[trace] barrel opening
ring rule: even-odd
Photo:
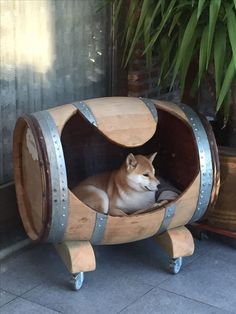
[[[73,189],[79,182],[88,177],[95,174],[115,169],[119,167],[125,159],[128,153],[141,154],[150,154],[156,151],[158,152],[158,156],[154,162],[155,167],[158,175],[169,182],[175,187],[183,192],[189,187],[199,173],[199,166],[198,153],[194,135],[190,126],[184,121],[164,110],[158,108],[158,122],[157,129],[153,137],[143,145],[138,147],[126,147],[113,142],[103,134],[93,125],[88,121],[78,112],[69,119],[62,130],[61,138],[65,159],[69,189]]]

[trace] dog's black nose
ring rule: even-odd
[[[157,184],[157,188],[160,189],[161,188],[161,184],[159,184],[161,183]]]

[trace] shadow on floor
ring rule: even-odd
[[[152,239],[145,240],[124,245],[104,246],[95,247],[97,267],[96,271],[85,274],[84,284],[80,291],[75,292],[71,290],[70,275],[51,244],[38,244],[30,247],[2,261],[1,265],[0,286],[1,314],[10,313],[84,313],[88,314],[99,313],[178,313],[183,314],[188,313],[236,313],[236,253],[234,248],[219,240],[211,238],[203,241],[195,240],[196,248],[194,255],[185,259],[180,274],[173,275],[168,272],[168,258]]]

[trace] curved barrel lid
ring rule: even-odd
[[[114,142],[127,147],[134,147],[142,145],[148,141],[155,133],[157,125],[157,113],[155,104],[149,99],[145,99],[130,97],[106,97],[104,98],[99,98],[91,99],[79,102],[73,104],[79,111],[107,137]]]

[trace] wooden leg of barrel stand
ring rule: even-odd
[[[155,237],[156,242],[165,250],[170,257],[171,259],[169,267],[171,272],[175,274],[178,273],[182,265],[182,257],[189,256],[193,255],[194,249],[194,243],[193,238],[190,232],[186,227],[182,226],[183,227],[180,227],[168,230],[162,234]]]
[[[73,282],[72,282],[74,290],[78,290],[82,287],[84,276],[84,272],[92,271],[96,269],[96,262],[94,252],[92,246],[89,241],[66,241],[55,245],[56,248],[59,254],[66,266],[68,270],[73,276]]]

